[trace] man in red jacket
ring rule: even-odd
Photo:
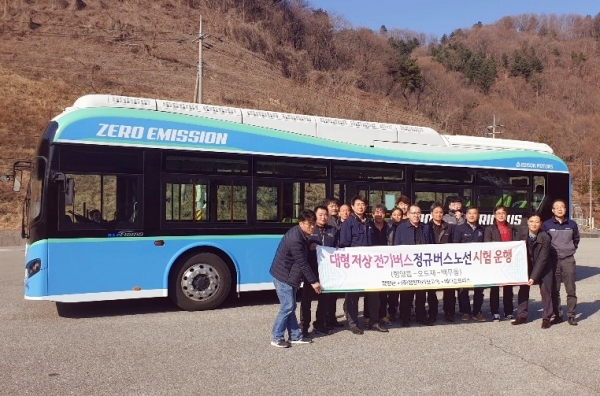
[[[505,206],[499,205],[494,208],[494,224],[487,226],[484,233],[484,242],[505,242],[518,240],[518,234],[516,228],[507,222],[507,210]],[[514,318],[513,313],[514,308],[513,299],[514,295],[512,286],[503,286],[503,298],[504,318],[509,320]],[[490,305],[494,322],[500,321],[499,306],[499,286],[490,287]]]

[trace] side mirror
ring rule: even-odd
[[[66,181],[65,188],[65,205],[69,205],[67,206],[73,205],[74,199],[74,179],[69,177]]]

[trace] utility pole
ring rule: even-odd
[[[490,126],[485,127],[492,132],[487,132],[488,135],[492,135],[492,139],[493,137],[494,139],[496,134],[500,134],[503,132],[499,131],[495,131],[497,127],[502,128],[504,127],[504,125],[498,124],[496,124],[495,118],[495,114],[493,114],[493,122],[491,126]]]
[[[592,229],[594,228],[594,219],[592,210],[593,210],[592,206],[593,202],[593,180],[592,167],[593,165],[592,158],[590,158],[590,162],[588,166],[589,166],[590,170],[589,177],[589,215],[588,224],[591,230]]]
[[[202,15],[200,15],[199,30],[199,35],[197,39],[199,46],[199,59],[197,71],[197,76],[194,94],[194,98],[193,103],[202,103],[203,99],[203,88],[202,84],[203,74],[203,56],[202,52],[203,44],[202,19]]]

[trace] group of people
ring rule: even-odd
[[[567,298],[567,320],[570,325],[576,325],[575,253],[579,242],[578,225],[567,217],[566,203],[559,199],[552,203],[552,217],[543,222],[538,213],[532,213],[527,220],[527,228],[520,232],[507,221],[508,209],[501,205],[494,208],[494,223],[485,227],[479,224],[479,209],[470,206],[463,215],[461,201],[457,196],[451,200],[446,215],[442,203],[434,203],[431,208],[431,220],[427,223],[421,222],[421,207],[410,203],[408,196],[402,195],[397,199],[389,221],[385,220],[387,209],[383,204],[375,205],[370,218],[366,216],[367,204],[360,196],[353,197],[349,205],[341,205],[333,198],[326,200],[325,205],[301,212],[296,226],[287,232],[280,243],[270,270],[280,303],[280,307],[271,334],[272,346],[285,348],[297,343],[310,343],[311,307],[313,299],[317,296],[317,307],[313,330],[317,334],[328,335],[334,328],[346,326],[337,320],[336,309],[338,293],[323,293],[319,278],[316,251],[316,245],[340,248],[364,246],[525,241],[527,248],[528,270],[528,284],[519,286],[517,297],[517,311],[514,317],[513,286],[503,286],[503,317],[515,325],[527,323],[530,286],[539,285],[543,308],[542,325],[543,330],[564,321],[561,308],[560,289],[564,282]],[[417,323],[432,326],[437,320],[439,303],[435,290],[364,292],[364,322],[368,330],[387,333],[389,322],[400,320],[402,327],[410,327],[412,315]],[[461,320],[488,321],[482,312],[484,288],[443,289],[443,308],[445,321],[454,322],[457,298]],[[359,292],[345,293],[344,312],[350,331],[358,336],[364,333],[364,327],[359,321]],[[500,286],[490,287],[489,297],[492,319],[500,322]],[[296,316],[296,292],[304,281],[299,323]],[[474,290],[472,306],[470,290]]]

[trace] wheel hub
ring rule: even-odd
[[[216,270],[211,265],[200,263],[189,267],[183,275],[180,284],[181,288],[188,298],[197,301],[203,301],[209,299],[216,293],[219,288],[219,276]]]

